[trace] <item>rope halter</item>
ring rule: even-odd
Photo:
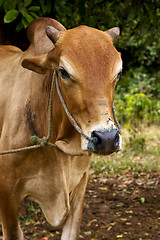
[[[90,151],[91,149],[92,151],[94,144],[95,146],[98,141],[97,137],[90,137],[85,134],[79,126],[76,121],[71,114],[68,109],[61,93],[61,92],[58,79],[58,73],[56,72],[54,72],[53,77],[51,82],[51,86],[49,102],[49,117],[48,132],[47,136],[40,138],[37,136],[31,136],[30,141],[35,145],[22,148],[15,149],[3,151],[0,151],[0,155],[1,155],[20,152],[30,150],[39,148],[47,146],[58,147],[54,144],[49,142],[50,136],[51,136],[52,124],[52,113],[53,93],[54,83],[56,84],[56,88],[62,105],[69,119],[72,123],[75,129],[89,142],[88,144]],[[119,133],[121,132],[121,128],[119,123],[116,117],[115,113],[114,104],[112,110],[114,120],[118,128]]]
[[[56,81],[54,82],[56,82],[56,86],[59,97],[62,105],[68,117],[72,123],[75,129],[86,139],[90,142],[94,143],[92,144],[97,144],[95,143],[99,140],[95,137],[90,137],[85,134],[81,129],[71,114],[68,109],[61,93],[61,92],[58,79],[58,74],[56,71],[56,75],[55,77]],[[121,128],[119,123],[116,117],[115,112],[114,103],[113,106],[112,111],[114,120],[118,128],[118,132],[120,133],[121,132]]]

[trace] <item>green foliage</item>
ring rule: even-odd
[[[9,23],[13,21],[18,17],[19,13],[16,9],[11,9],[13,10],[10,10],[6,13],[4,17],[4,21],[5,23]]]
[[[31,136],[30,140],[33,144],[37,144],[39,140],[39,139],[36,135],[32,135],[34,136]]]
[[[142,131],[137,132],[136,130],[138,129],[134,128],[131,128],[130,126],[130,135],[128,143],[127,142],[126,147],[132,151],[133,151],[138,154],[138,153],[143,152],[147,151],[146,150],[146,135],[145,137],[143,133],[142,132]]]
[[[160,103],[159,99],[160,95],[160,70],[154,73],[150,72],[145,68],[141,66],[137,68],[132,68],[123,75],[121,79],[121,84],[118,86],[115,97],[115,104],[117,116],[121,123],[121,124],[125,125],[127,129],[130,134],[130,137],[128,142],[127,147],[137,152],[143,152],[146,148],[146,138],[143,132],[143,128],[152,123],[160,124]]]
[[[146,1],[148,2],[140,1],[130,1],[126,0],[122,1],[118,0],[91,0],[93,1],[85,0],[54,0],[56,1],[48,0],[0,0],[0,11],[3,16],[4,14],[4,22],[7,23],[17,20],[16,30],[19,31],[23,28],[27,28],[30,22],[35,18],[43,16],[47,16],[55,18],[63,24],[67,28],[71,28],[79,25],[84,24],[104,30],[116,26],[120,26],[121,30],[121,35],[116,44],[122,53],[122,57],[127,54],[127,61],[125,61],[125,67],[129,68],[134,65],[136,66],[140,65],[151,66],[155,63],[154,69],[159,63],[160,39],[160,1],[158,0]],[[126,53],[127,50],[130,54]]]
[[[44,0],[40,0],[36,1],[32,0],[0,0],[0,7],[1,11],[4,11],[4,23],[8,23],[12,22],[17,19],[18,25],[17,23],[16,30],[19,31],[23,29],[23,28],[27,28],[30,22],[32,22],[34,19],[49,13],[51,12],[52,6],[51,1],[48,0],[46,5],[46,1]]]
[[[131,1],[132,2],[127,1],[120,3],[121,7],[120,11],[123,11],[123,16],[120,16],[120,21],[123,25],[123,29],[122,36],[119,42],[118,41],[118,46],[123,49],[125,42],[125,47],[130,49],[130,53],[134,58],[135,64],[139,62],[144,65],[150,66],[152,62],[158,60],[158,52],[160,48],[160,43],[159,39],[160,31],[159,27],[160,21],[159,13],[160,5],[160,1],[153,0],[149,2]],[[135,51],[136,48],[139,51]]]
[[[147,96],[142,93],[136,93],[138,94],[131,95],[127,95],[125,96],[126,100],[126,109],[125,109],[127,121],[127,128],[130,133],[129,143],[129,147],[130,147],[135,150],[140,151],[144,151],[145,149],[145,136],[143,136],[142,131],[141,125],[142,120],[147,119],[148,115],[150,114],[149,109],[150,111],[151,101],[151,100],[146,97]]]
[[[122,88],[121,90],[118,90],[118,94],[116,95],[116,99],[115,103],[117,115],[121,123],[125,125],[130,134],[130,137],[128,143],[128,147],[132,149],[137,152],[146,150],[146,139],[143,133],[143,129],[147,124],[156,123],[160,123],[160,101],[156,98],[158,93],[156,89],[148,87],[145,82],[141,82],[141,78],[143,79],[146,74],[140,73],[136,75],[139,79],[132,80],[134,85],[129,85],[128,92]],[[142,92],[139,91],[144,91]]]
[[[86,0],[54,0],[56,1],[48,0],[0,0],[0,11],[4,16],[4,22],[7,23],[11,22],[17,19],[17,23],[16,30],[19,31],[23,28],[27,28],[30,22],[35,18],[43,16],[47,16],[55,18],[63,24],[67,28],[71,28],[79,25],[84,24],[104,30],[116,26],[120,26],[121,30],[121,35],[116,44],[120,51],[126,55],[126,51],[129,51],[129,56],[127,53],[127,61],[125,61],[125,66],[129,68],[134,65],[152,66],[154,63],[159,64],[160,38],[160,0],[154,0],[146,2],[140,1],[130,1],[110,0],[106,1],[102,0],[91,0],[93,1]]]
[[[39,203],[34,202],[30,200],[27,200],[26,207],[27,205],[27,215],[21,215],[19,218],[20,221],[23,222],[24,225],[27,225],[35,220],[33,220],[35,216],[36,215],[38,216],[41,212],[40,208],[38,204]]]
[[[116,44],[120,50],[129,50],[130,54],[130,60],[125,63],[129,68],[134,61],[135,65],[139,63],[144,65],[151,66],[153,62],[157,62],[159,58],[158,57],[158,53],[160,49],[160,2],[155,0],[149,2],[137,1],[133,1],[124,0],[126,1],[112,0],[107,1],[101,0],[94,0],[90,1],[80,0],[73,1],[65,0],[56,0],[54,5],[55,9],[54,13],[59,21],[67,27],[71,28],[81,24],[84,24],[104,30],[116,26],[120,26],[121,30],[121,35],[119,39]]]
[[[160,115],[160,71],[154,72],[156,73],[149,72],[146,68],[142,67],[132,68],[126,72],[121,78],[120,83],[117,88],[115,96],[115,104],[117,115],[121,122],[125,124],[129,122],[131,126],[139,124],[144,121],[149,124],[152,123],[159,123]]]
[[[39,211],[39,205],[36,203],[32,201],[29,201],[27,204],[28,212],[30,216],[37,214],[35,215],[37,215]]]
[[[151,107],[151,101],[145,94],[141,93],[137,93],[133,95],[128,95],[128,94],[125,96],[126,100],[126,111],[128,119],[134,124],[136,124],[136,121],[142,120],[148,117],[149,111]]]

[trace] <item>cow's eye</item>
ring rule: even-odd
[[[122,71],[120,71],[117,75],[116,79],[119,80],[122,74]]]
[[[62,67],[60,65],[59,70],[61,74],[61,76],[63,79],[67,79],[71,77],[70,76],[66,70]]]

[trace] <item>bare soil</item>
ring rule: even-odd
[[[160,174],[151,170],[150,174],[142,173],[135,173],[127,169],[122,176],[115,175],[113,176],[100,176],[92,175],[92,179],[89,180],[84,205],[83,215],[80,232],[77,240],[85,239],[86,240],[130,240],[134,239],[143,240],[141,239],[150,240],[160,240]],[[21,206],[21,225],[26,239],[48,240],[60,240],[61,230],[54,230],[46,221],[37,205],[35,204],[34,214],[31,209],[27,210],[23,203]],[[28,218],[24,218],[26,214]]]

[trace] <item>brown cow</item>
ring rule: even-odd
[[[122,69],[122,63],[120,55],[113,45],[113,41],[120,34],[117,27],[104,32],[85,26],[81,26],[67,31],[62,25],[53,19],[45,18],[39,18],[32,22],[28,30],[28,37],[30,41],[30,47],[24,52],[14,46],[0,46],[0,151],[32,145],[29,138],[33,135],[40,137],[46,136],[48,130],[49,100],[53,71],[58,72],[53,92],[52,123],[52,131],[49,141],[56,144],[56,148],[49,146],[12,154],[0,155],[0,219],[2,223],[4,240],[23,240],[23,235],[18,224],[18,207],[21,200],[27,197],[39,203],[49,223],[55,227],[62,226],[62,233],[61,240],[75,240],[80,223],[83,203],[88,177],[89,165],[92,153],[107,155],[120,149],[120,137],[119,132],[115,126],[112,112],[114,89]],[[76,124],[68,117],[60,100],[59,91],[61,92],[64,101]],[[77,130],[77,125],[82,132],[82,137]]]

